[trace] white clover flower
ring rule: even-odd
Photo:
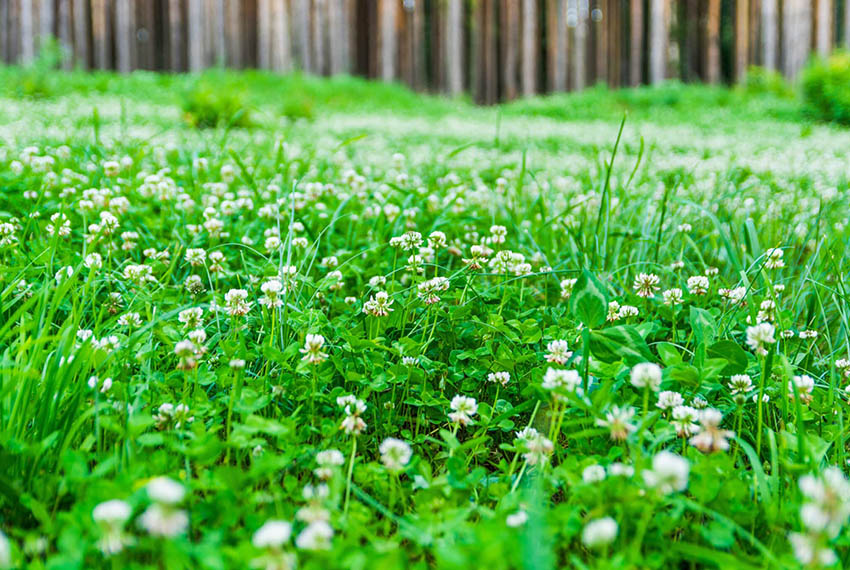
[[[275,549],[280,549],[283,545],[289,541],[292,533],[292,524],[286,521],[276,520],[268,520],[253,534],[252,543],[254,547],[262,549],[266,548]]]
[[[618,532],[618,526],[615,520],[611,516],[593,520],[586,524],[582,532],[582,543],[589,548],[595,548],[607,545],[611,543],[616,539]]]
[[[706,294],[710,287],[710,282],[706,276],[695,276],[689,277],[687,281],[687,288],[691,294],[700,296]]]
[[[584,483],[589,484],[599,482],[605,480],[606,476],[606,472],[603,466],[598,464],[593,464],[584,468],[582,472],[582,479]]]
[[[554,446],[552,441],[542,435],[534,428],[529,426],[516,433],[515,445],[518,451],[523,454],[523,458],[531,467],[540,464],[545,464],[554,450]]]
[[[815,380],[807,375],[795,375],[788,383],[789,397],[792,401],[797,396],[799,396],[800,402],[806,405],[812,402],[813,396],[813,392],[815,384]]]
[[[699,410],[693,407],[681,405],[673,408],[672,415],[672,423],[679,437],[690,437],[699,432],[700,426],[696,423],[699,418]]]
[[[305,528],[301,532],[297,537],[295,543],[299,549],[311,551],[329,550],[331,545],[331,540],[333,536],[333,530],[327,522],[323,521],[316,521],[311,523]]]
[[[812,565],[819,567],[824,567],[833,566],[838,560],[837,556],[833,550],[820,544],[816,538],[805,534],[792,532],[788,536],[795,558],[802,564],[807,566]]]
[[[132,512],[130,505],[124,501],[115,499],[98,504],[93,510],[92,515],[93,519],[102,533],[98,542],[98,547],[107,557],[120,552],[133,541],[123,531],[124,525],[129,518]]]
[[[454,423],[465,426],[472,422],[472,416],[477,415],[477,403],[475,399],[465,396],[457,395],[450,401],[450,407],[452,412],[448,414],[449,420]]]
[[[666,451],[661,451],[652,458],[652,469],[643,471],[643,478],[648,487],[657,489],[661,493],[665,495],[684,490],[687,486],[690,465],[687,460],[673,453]]]
[[[658,276],[654,274],[641,273],[636,276],[633,284],[633,288],[639,297],[648,298],[654,297],[656,291],[659,289],[658,284],[660,280]]]
[[[745,374],[731,375],[731,377],[728,385],[733,395],[741,394],[745,394],[753,389],[753,384],[749,375]]]
[[[630,380],[631,384],[638,388],[648,388],[655,392],[659,391],[662,380],[662,370],[657,364],[651,363],[639,363],[634,366],[631,371]]]
[[[595,424],[598,426],[608,428],[610,432],[610,439],[617,441],[621,441],[626,439],[628,435],[636,430],[636,426],[631,423],[635,413],[634,407],[621,407],[614,404],[605,414],[604,418],[596,419]]]
[[[517,528],[524,525],[528,520],[528,516],[525,510],[519,510],[506,516],[506,525],[511,528]]]
[[[671,409],[684,404],[684,399],[680,393],[673,391],[663,391],[659,393],[656,405],[659,409],[666,410]]]
[[[407,466],[412,456],[412,450],[410,445],[404,441],[393,438],[387,438],[379,445],[379,451],[381,455],[381,461],[388,470],[392,472],[400,472]]]
[[[681,305],[683,301],[683,291],[679,288],[672,288],[662,292],[662,300],[664,304],[670,306],[674,306]]]
[[[146,489],[148,496],[155,502],[167,505],[174,505],[182,501],[185,495],[185,487],[181,484],[167,477],[158,477],[148,482]]]
[[[690,439],[691,444],[706,453],[728,450],[730,445],[727,439],[735,435],[733,431],[720,429],[719,426],[723,418],[722,413],[718,410],[709,408],[701,410],[699,414],[700,430],[697,434]]]
[[[376,317],[387,317],[394,309],[390,307],[394,302],[394,300],[389,298],[387,291],[377,291],[363,306],[363,313]]]
[[[566,340],[552,340],[547,345],[545,358],[547,362],[564,365],[574,353],[568,350],[568,344]]]
[[[5,534],[0,530],[0,568],[10,568],[12,563],[12,559],[11,544]]]
[[[578,372],[574,370],[568,370],[556,369],[548,367],[544,375],[542,385],[543,389],[553,392],[556,397],[562,397],[567,393],[577,393],[581,396],[582,392],[580,387],[582,380]]]
[[[775,331],[774,325],[764,322],[754,326],[748,327],[746,331],[747,345],[757,354],[761,356],[766,356],[768,352],[765,346],[776,342],[774,335]]]
[[[245,315],[250,311],[251,303],[247,301],[248,293],[245,289],[230,289],[225,295],[224,299],[227,313],[232,317]]]
[[[166,477],[159,477],[150,481],[146,486],[147,494],[154,503],[148,507],[139,520],[142,527],[152,535],[170,538],[184,533],[188,525],[188,516],[185,511],[178,508],[177,504],[181,502],[185,495],[185,488],[180,484]]]
[[[502,386],[506,386],[510,380],[510,373],[506,371],[490,372],[487,377],[487,381],[491,383],[497,383]]]
[[[328,358],[328,354],[322,351],[325,341],[324,336],[317,334],[312,334],[308,333],[305,338],[305,346],[299,351],[304,355],[301,359],[311,364],[319,364]]]
[[[785,265],[783,258],[784,254],[784,250],[777,248],[770,248],[765,254],[766,258],[764,264],[764,266],[770,269],[776,269],[784,267]]]

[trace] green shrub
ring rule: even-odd
[[[281,114],[288,119],[292,121],[300,119],[312,120],[314,117],[314,106],[313,102],[308,96],[302,95],[294,95],[285,98],[282,105]]]
[[[827,59],[816,59],[805,69],[802,79],[802,87],[806,111],[814,117],[821,120],[832,121],[845,125],[850,125],[850,52],[836,52]]]
[[[772,95],[783,98],[792,98],[794,95],[794,91],[785,79],[779,72],[758,66],[751,66],[748,70],[743,83],[743,89],[749,95]]]
[[[235,89],[228,85],[214,84],[207,81],[199,81],[191,86],[183,95],[182,109],[184,113],[184,117],[188,124],[198,129],[221,127],[239,127],[246,128],[251,126],[250,113],[244,104],[242,95]]]

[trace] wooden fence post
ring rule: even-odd
[[[519,35],[519,7],[516,0],[502,0],[501,11],[502,61],[502,79],[505,99],[510,100],[515,99],[518,91],[517,84],[518,53]]]
[[[644,21],[643,8],[643,0],[630,0],[630,28],[629,81],[631,86],[636,86],[640,85],[642,76],[643,32]]]
[[[448,0],[446,19],[445,36],[446,82],[448,93],[453,96],[461,94],[463,87],[463,36],[462,23],[463,9],[462,0]]]
[[[522,29],[521,52],[521,80],[522,94],[525,96],[531,96],[536,93],[537,71],[537,0],[522,0]]]
[[[21,50],[21,62],[24,66],[32,64],[35,58],[35,53],[36,47],[35,43],[34,22],[34,8],[33,4],[34,0],[21,0],[20,9]],[[12,21],[13,26],[15,21]]]
[[[394,81],[397,77],[398,68],[397,63],[398,42],[397,39],[397,16],[398,0],[380,0],[378,5],[379,15],[380,69],[380,78],[384,81]]]
[[[663,82],[666,76],[668,29],[667,0],[650,0],[649,29],[650,50],[649,59],[649,69],[650,83],[654,85]],[[708,0],[716,2],[720,0]]]
[[[9,12],[8,0],[0,0],[0,63],[8,62],[8,46],[7,48],[8,34]]]
[[[289,15],[286,0],[272,0],[272,12],[271,16],[272,24],[271,31],[272,39],[271,43],[272,57],[271,61],[273,70],[280,72],[287,72],[291,70],[291,42],[289,22]]]
[[[833,4],[832,0],[817,0],[816,27],[816,46],[817,52],[820,57],[826,57],[832,52],[833,36]]]
[[[552,91],[566,91],[567,85],[568,52],[567,37],[566,10],[566,0],[547,0],[546,8],[547,18],[547,65],[548,89]]]
[[[172,71],[179,72],[185,70],[185,61],[183,55],[185,47],[184,31],[183,4],[182,0],[168,0],[168,19],[170,56],[169,60]]]
[[[197,72],[202,70],[205,65],[204,40],[204,24],[203,19],[204,13],[202,0],[187,0],[187,23],[188,59],[188,70],[191,72]]]
[[[721,5],[720,0],[708,0],[706,19],[706,81],[711,84],[716,84],[720,82],[721,76],[720,45],[720,17]]]
[[[749,59],[749,0],[735,0],[735,25],[734,29],[735,37],[735,76],[737,81],[743,80],[747,71]]]
[[[589,17],[589,0],[572,0],[575,7],[574,59],[575,63],[573,67],[573,89],[577,90],[581,90],[585,88],[587,81],[587,32],[588,30],[587,21]]]
[[[762,65],[769,70],[776,70],[778,66],[778,48],[779,28],[778,24],[779,18],[777,0],[762,0],[761,20],[762,34]]]

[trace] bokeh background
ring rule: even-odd
[[[283,72],[298,70],[317,75],[348,74],[404,83],[415,89],[452,94],[470,93],[477,103],[492,103],[532,94],[578,90],[600,83],[613,87],[655,84],[671,78],[689,82],[730,83],[743,79],[750,65],[778,71],[793,81],[813,53],[825,56],[838,46],[850,46],[850,1],[841,0],[0,0],[0,62],[30,65],[51,45],[55,63],[66,68],[119,70],[198,71],[212,67],[268,69]]]

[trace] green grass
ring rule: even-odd
[[[847,375],[839,362],[848,358],[848,130],[806,121],[793,94],[762,76],[735,90],[686,85],[550,96],[486,108],[358,79],[215,71],[196,76],[86,74],[0,68],[0,540],[0,568],[280,568],[296,560],[299,568],[680,568],[684,567],[793,568],[806,565],[804,540],[848,566]],[[774,342],[758,342],[756,323],[771,323]],[[792,399],[788,382],[804,386]],[[326,545],[315,538],[331,529]]]

